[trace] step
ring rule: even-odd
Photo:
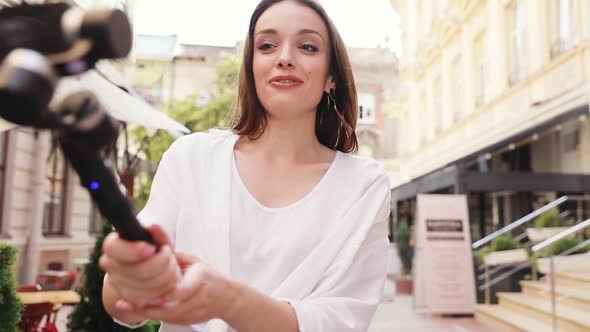
[[[552,314],[551,301],[540,297],[519,293],[498,293],[499,302],[501,306],[510,309],[515,310],[532,318],[538,319],[550,324],[552,323]],[[581,332],[590,331],[590,321],[588,312],[559,302],[556,307],[558,326],[559,330]]]
[[[556,297],[559,304],[565,304],[590,313],[590,289],[582,289],[578,287],[575,287],[557,282],[556,285]],[[542,297],[546,299],[551,299],[551,286],[549,281],[520,281],[524,294]]]
[[[584,272],[560,272],[556,274],[556,281],[559,283],[565,284],[576,287],[586,289],[590,289],[590,273]]]
[[[475,315],[476,319],[483,324],[492,328],[496,331],[517,332],[552,332],[552,325],[547,323],[530,317],[498,305],[477,305]]]

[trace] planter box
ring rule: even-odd
[[[511,250],[492,252],[484,256],[484,264],[489,265],[510,264],[523,262],[528,260],[528,255],[526,249],[515,249]]]
[[[521,288],[520,281],[524,279],[526,275],[531,275],[532,271],[530,267],[527,267],[506,278],[491,286],[490,292],[491,298],[491,304],[497,304],[498,302],[497,293],[504,292],[521,292]],[[511,264],[500,267],[498,271],[493,276],[498,276],[510,271],[520,264]],[[480,290],[476,287],[477,301],[478,304],[485,304],[485,290]],[[479,281],[476,279],[477,286],[483,285],[486,281]]]
[[[565,256],[554,256],[554,262],[556,272],[561,272],[566,271],[570,269],[582,266],[590,266],[590,252],[582,254],[577,254]],[[545,274],[550,274],[550,258],[541,258],[537,260],[538,272]]]
[[[409,278],[401,277],[395,279],[396,294],[401,295],[409,295],[413,294],[413,279]]]
[[[526,232],[529,239],[533,244],[537,244],[568,229],[568,227],[546,227],[542,228],[526,228]]]

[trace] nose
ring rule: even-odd
[[[280,68],[292,68],[294,67],[294,63],[290,47],[286,46],[281,49],[281,51],[277,60],[277,66]]]

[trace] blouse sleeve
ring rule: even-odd
[[[300,301],[291,301],[287,299],[280,299],[290,303],[296,313],[300,332],[334,331],[347,332],[357,332],[366,331],[380,301],[387,273],[387,251],[389,244],[387,237],[387,222],[390,210],[390,187],[388,178],[385,174],[377,183],[378,188],[371,197],[363,197],[355,208],[363,208],[365,199],[377,200],[381,203],[376,211],[366,211],[367,218],[372,218],[373,222],[371,227],[351,262],[347,259],[336,260],[327,270],[323,278],[311,295]]]
[[[179,188],[174,185],[178,186],[178,182],[174,180],[173,175],[175,172],[174,168],[180,166],[175,164],[174,156],[178,153],[175,152],[176,147],[174,143],[164,154],[159,164],[152,183],[148,200],[145,206],[137,216],[138,219],[143,226],[148,226],[152,224],[159,224],[166,232],[172,242],[174,243],[175,235],[175,223],[179,209],[178,196]]]

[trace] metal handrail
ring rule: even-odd
[[[563,203],[568,200],[568,196],[563,196],[546,205],[537,210],[534,211],[521,218],[483,238],[477,241],[472,244],[472,248],[476,249],[487,243],[491,241],[497,237],[518,227],[528,222],[543,213]]]
[[[590,226],[590,219],[588,219],[583,222],[569,228],[532,247],[532,252],[538,252],[543,249],[561,239],[573,234]],[[557,301],[555,279],[555,261],[554,259],[555,255],[550,256],[550,270],[549,274],[551,277],[550,282],[552,321],[553,332],[558,332],[557,323],[558,323],[557,316]],[[562,256],[568,253],[574,252],[578,249],[587,245],[590,240],[586,240],[558,256]]]
[[[561,239],[579,231],[589,226],[590,226],[590,219],[588,219],[583,222],[571,227],[566,230],[555,235],[536,245],[532,247],[532,252],[537,252],[543,249],[549,245]]]
[[[481,291],[494,285],[506,278],[520,271],[525,268],[531,266],[531,262],[529,261],[524,261],[510,270],[498,276],[491,280],[487,281],[483,284],[477,288]]]
[[[568,256],[568,255],[577,251],[585,247],[590,247],[590,239],[588,239],[569,249],[563,252],[558,255],[554,255],[557,257]],[[539,281],[543,281],[547,280],[548,275],[545,275],[545,276],[539,279]],[[560,262],[562,264],[567,262]],[[556,264],[556,268],[558,264]]]
[[[590,246],[590,239],[588,239],[569,249],[558,255],[559,256],[565,256],[575,252],[582,248],[587,247],[585,246]]]
[[[529,261],[523,262],[509,271],[489,281],[482,285],[478,289],[483,291],[486,287],[490,287],[515,273],[531,265],[532,264]],[[573,247],[556,256],[566,256],[586,246],[590,245],[590,239],[585,241]],[[482,274],[478,280],[482,280],[486,278]],[[496,271],[494,269],[488,273],[491,275]]]

